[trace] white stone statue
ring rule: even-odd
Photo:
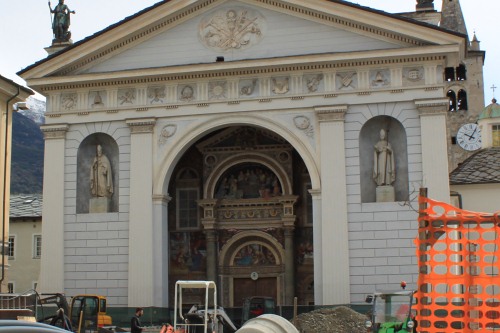
[[[112,171],[110,163],[108,158],[102,153],[102,149],[101,145],[97,145],[96,150],[96,156],[95,156],[91,167],[90,184],[91,189],[91,193],[93,197],[106,197],[110,198],[113,193],[113,188]]]
[[[380,132],[380,140],[375,144],[374,149],[374,157],[373,178],[378,186],[391,185],[396,179],[396,174],[394,157],[394,153],[390,144],[387,140],[386,136],[386,132],[383,128]]]

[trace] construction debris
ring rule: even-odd
[[[319,332],[326,333],[358,333],[366,332],[365,323],[367,319],[367,316],[359,313],[345,306],[341,306],[333,308],[328,308],[316,310],[298,315],[294,324],[300,333],[315,333]]]

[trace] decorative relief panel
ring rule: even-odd
[[[271,92],[275,95],[282,95],[287,94],[290,90],[290,77],[275,77],[271,78]]]
[[[161,145],[165,143],[170,137],[174,136],[177,130],[177,125],[173,124],[166,124],[162,129],[159,136],[159,144]]]
[[[411,67],[409,68],[404,68],[403,71],[403,80],[406,85],[417,85],[424,84],[424,69],[421,67]]]
[[[93,91],[89,92],[88,103],[90,108],[101,108],[107,105],[107,92],[104,90],[101,91]]]
[[[147,88],[147,95],[149,104],[153,105],[158,104],[164,104],[166,101],[166,95],[165,86],[152,86]]]
[[[132,88],[127,88],[129,89],[119,89],[118,92],[118,104],[119,106],[128,105],[133,105],[135,104],[136,96],[136,89]]]
[[[304,80],[301,82],[305,82],[305,84],[303,84],[303,91],[307,93],[314,93],[324,91],[324,75],[321,73],[315,73],[317,74],[312,74],[304,75]]]
[[[65,93],[61,95],[61,102],[60,104],[61,110],[66,111],[72,111],[77,109],[77,104],[78,100],[77,93]]]
[[[195,89],[196,91],[196,85],[192,84],[194,85],[179,85],[178,88],[178,100],[183,102],[187,102],[196,100]]]
[[[258,88],[259,82],[257,78],[252,78],[254,79],[248,79],[240,80],[239,85],[239,96],[242,97],[253,97],[258,96]]]
[[[208,96],[209,100],[217,100],[226,99],[228,96],[227,82],[225,81],[213,81],[208,83]]]
[[[342,73],[338,73],[336,76],[336,85],[340,91],[341,90],[357,89],[358,85],[358,81],[357,74],[356,72],[346,72]]]
[[[375,70],[370,72],[370,87],[373,88],[381,88],[390,86],[390,72],[387,68],[383,70]]]
[[[199,39],[205,46],[216,51],[226,51],[243,49],[248,48],[260,42],[264,36],[267,25],[263,16],[257,11],[253,9],[245,7],[234,7],[230,9],[223,9],[210,13],[200,22],[199,31]]]
[[[305,116],[296,116],[293,120],[296,127],[297,128],[305,133],[308,137],[313,137],[314,133],[314,128],[309,118]]]

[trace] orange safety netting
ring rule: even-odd
[[[500,278],[499,274],[500,260],[500,217],[496,214],[479,213],[463,210],[444,203],[432,200],[421,195],[419,199],[419,234],[416,240],[419,270],[418,289],[416,296],[418,300],[417,309],[418,333],[437,333],[500,332]]]

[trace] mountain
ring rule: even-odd
[[[41,125],[45,123],[46,102],[44,101],[39,100],[33,97],[29,97],[26,102],[28,107],[29,107],[29,110],[20,110],[19,113],[20,113],[28,118],[32,120],[39,125]]]
[[[27,104],[33,109],[23,112],[24,115],[19,112],[13,112],[12,139],[11,181],[11,194],[33,194],[42,193],[43,177],[44,143],[43,134],[40,129],[40,124],[44,123],[45,119],[44,115],[45,111],[45,102],[32,99]]]

